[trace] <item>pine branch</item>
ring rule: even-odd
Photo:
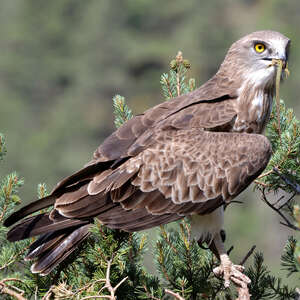
[[[27,300],[27,299],[23,297],[23,296],[25,292],[14,286],[11,286],[7,285],[7,282],[10,281],[15,281],[24,283],[22,281],[16,278],[7,278],[0,281],[0,294],[6,294],[11,296],[18,300]]]
[[[289,277],[291,274],[300,272],[300,260],[298,263],[295,254],[296,256],[296,250],[297,240],[292,237],[289,237],[281,257],[281,264],[284,270],[288,271],[287,277]]]
[[[132,111],[129,108],[126,103],[125,98],[119,95],[117,95],[113,97],[113,104],[115,120],[114,122],[117,129],[118,128],[124,124],[127,121],[133,117]]]
[[[251,279],[251,283],[249,287],[250,292],[251,296],[251,300],[275,299],[274,298],[283,300],[286,299],[294,299],[296,295],[295,289],[290,289],[285,285],[283,285],[281,279],[275,277],[271,275],[269,270],[263,265],[264,259],[262,253],[255,253],[254,258],[254,264],[248,268],[245,272],[250,279]]]
[[[45,197],[48,196],[46,184],[44,183],[39,183],[38,186],[37,190],[38,198],[40,199]]]
[[[284,221],[279,223],[290,228],[297,231],[300,231],[300,228],[294,225],[284,214],[281,209],[278,208],[270,202],[267,198],[265,192],[265,188],[261,189],[261,197],[263,201],[279,215]],[[290,201],[289,199],[288,203]],[[285,204],[287,204],[286,202]]]
[[[287,109],[282,99],[280,102],[280,115],[281,137],[282,143],[279,142],[278,122],[276,119],[276,106],[274,102],[270,120],[267,126],[266,134],[271,142],[273,153],[268,165],[263,174],[261,174],[255,182],[260,185],[268,188],[268,190],[277,191],[278,189],[282,189],[287,192],[292,192],[296,189],[300,183],[300,165],[299,161],[300,153],[300,121],[295,116],[292,109]]]
[[[293,189],[296,194],[300,194],[300,185],[296,183],[291,181],[287,176],[281,173],[277,167],[275,167],[271,170],[274,172],[288,185]]]
[[[165,289],[165,293],[170,295],[179,300],[186,300],[184,298],[179,295],[179,294],[172,291],[168,289]]]
[[[162,74],[160,81],[163,95],[166,100],[189,93],[195,89],[195,78],[189,78],[188,84],[186,81],[186,75],[187,71],[191,68],[191,66],[188,60],[183,58],[182,52],[180,50],[177,54],[175,59],[171,60],[170,65],[171,70],[167,73]]]

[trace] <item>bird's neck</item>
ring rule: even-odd
[[[273,85],[258,85],[254,86],[249,82],[245,82],[240,89],[238,93],[238,97],[236,103],[237,117],[234,125],[233,130],[238,132],[257,133],[262,133],[269,119],[271,113],[273,97],[274,93],[274,89]]]

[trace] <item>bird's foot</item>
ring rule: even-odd
[[[247,287],[249,283],[250,285],[251,281],[244,273],[243,275],[244,267],[240,265],[234,265],[226,254],[223,254],[220,256],[221,262],[220,266],[213,269],[214,274],[219,277],[223,275],[225,288],[229,287],[230,283],[230,279],[234,284],[242,288],[247,288]]]

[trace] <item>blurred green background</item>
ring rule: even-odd
[[[238,38],[255,30],[268,29],[280,31],[292,40],[292,49],[289,67],[291,75],[281,90],[281,97],[285,99],[288,106],[292,106],[300,119],[299,85],[300,74],[300,0],[230,0],[190,1],[170,0],[161,1],[155,0],[53,0],[49,1],[31,0],[0,1],[0,131],[7,136],[8,155],[1,167],[1,176],[15,169],[27,182],[21,192],[22,199],[26,203],[36,198],[36,187],[39,182],[46,182],[50,190],[57,181],[82,167],[90,158],[94,150],[114,129],[111,97],[118,93],[126,97],[130,106],[136,114],[162,101],[160,86],[160,75],[169,69],[168,62],[180,49],[192,65],[190,76],[195,77],[197,86],[209,79],[216,71],[230,45]],[[226,246],[236,245],[232,255],[239,261],[254,243],[259,251],[264,251],[267,262],[277,272],[279,268],[279,257],[288,235],[293,234],[279,224],[278,217],[259,200],[259,195],[250,188],[238,198],[245,201],[244,205],[232,205],[227,213],[226,220],[228,241]]]

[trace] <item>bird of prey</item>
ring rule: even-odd
[[[197,240],[212,243],[220,258],[220,266],[214,272],[223,275],[227,287],[230,280],[241,285],[249,284],[249,280],[242,272],[242,267],[233,264],[226,253],[221,233],[223,229],[224,208],[254,180],[265,168],[271,155],[271,147],[268,140],[262,133],[270,115],[275,86],[276,66],[270,62],[274,59],[280,59],[285,67],[288,57],[290,40],[282,34],[272,31],[259,31],[250,34],[233,43],[219,69],[215,75],[199,88],[189,93],[160,104],[131,119],[105,139],[94,153],[92,160],[77,172],[59,182],[50,195],[26,206],[11,215],[3,224],[10,226],[19,221],[8,233],[8,240],[15,241],[39,235],[30,247],[26,260],[36,260],[30,270],[35,273],[47,274],[74,250],[89,234],[89,229],[95,217],[110,228],[119,229],[129,232],[138,231],[174,221],[187,216],[191,218],[192,229]],[[30,216],[30,214],[53,205],[51,212]]]

